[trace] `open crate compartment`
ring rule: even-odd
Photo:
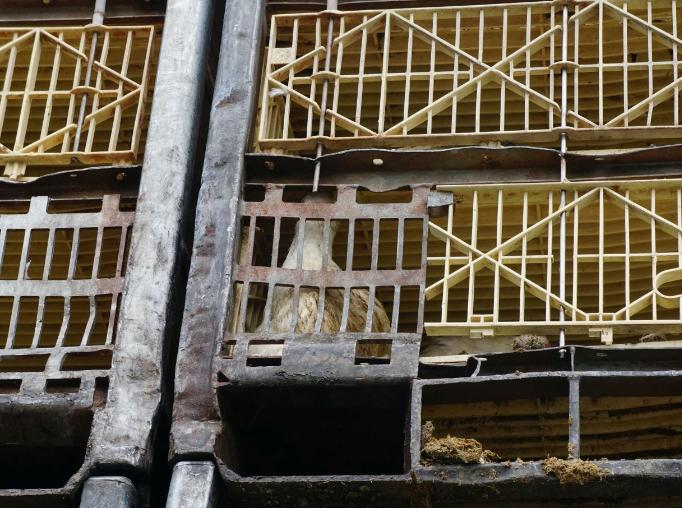
[[[217,440],[215,455],[222,481],[220,488],[234,505],[247,507],[295,505],[305,500],[318,506],[354,506],[409,507],[409,423],[410,387],[406,383],[353,385],[339,383],[301,386],[224,386],[217,389],[222,421],[221,432]]]
[[[222,387],[219,392],[220,409],[223,415],[223,429],[216,452],[221,461],[235,474],[241,477],[278,476],[283,477],[348,476],[394,476],[406,473],[408,465],[405,452],[408,441],[408,414],[410,391],[407,384],[393,384],[380,386],[316,385],[291,387],[282,386]]]
[[[428,455],[427,448],[418,455],[415,466],[473,464],[522,460],[535,461],[551,456],[566,458],[568,451],[569,409],[569,385],[566,378],[559,376],[547,376],[540,378],[497,380],[476,378],[466,382],[423,385],[421,391],[421,436],[426,446],[428,440],[426,427],[432,427],[431,439],[443,442],[445,449],[450,444],[442,438],[450,437],[463,441],[459,444],[453,441],[452,458],[448,459],[446,450],[442,455]],[[466,448],[458,449],[456,445],[467,446],[472,438],[482,445],[480,457],[468,457]]]
[[[309,186],[264,184],[246,186],[242,203],[242,230],[234,269],[231,318],[220,356],[219,381],[240,382],[267,382],[307,378],[324,379],[408,379],[415,376],[422,331],[422,315],[425,261],[427,198],[430,186],[409,186],[395,191],[374,192],[356,185],[325,186],[313,194]]]
[[[237,506],[286,505],[303,499],[325,506],[414,506],[414,502],[449,507],[475,503],[518,502],[522,506],[538,506],[559,498],[576,503],[601,502],[617,503],[636,499],[645,505],[660,497],[669,502],[682,496],[679,480],[682,466],[675,438],[680,401],[679,370],[654,370],[670,367],[660,355],[640,372],[568,371],[413,381],[411,388],[399,385],[351,386],[334,385],[221,387],[218,394],[224,422],[215,452],[224,491]],[[451,436],[479,440],[483,449],[496,453],[464,463],[427,460],[423,453],[424,425],[428,421],[434,424],[433,438]],[[544,467],[553,458],[569,462],[575,456],[598,468],[583,484],[561,480],[555,472]],[[409,425],[401,429],[399,424],[405,424],[406,398],[410,398]],[[618,452],[619,444],[626,443],[628,453]],[[657,411],[654,420],[645,415],[651,410]],[[593,349],[582,348],[584,353],[592,355]]]
[[[598,460],[602,458],[613,460],[682,459],[682,430],[679,425],[682,408],[682,388],[678,377],[673,376],[619,377],[605,378],[586,375],[580,381],[580,456],[586,459]]]
[[[101,168],[53,175],[25,184],[0,183],[0,375],[0,449],[5,457],[13,457],[5,462],[0,489],[64,487],[85,462],[86,447],[95,413],[104,406],[106,400],[122,290],[124,281],[139,179],[139,168]],[[91,178],[100,184],[90,186]]]
[[[595,499],[617,501],[670,496],[670,500],[682,495],[678,480],[682,465],[677,438],[676,413],[679,409],[679,369],[637,372],[599,371],[540,373],[516,373],[497,376],[415,381],[413,385],[411,463],[417,477],[430,485],[430,500],[439,506],[454,502],[479,499],[482,494],[490,500],[537,501],[551,499]],[[477,440],[479,447],[464,438]]]

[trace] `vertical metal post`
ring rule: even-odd
[[[580,459],[580,405],[579,401],[580,397],[579,388],[579,377],[569,377],[569,432],[568,455],[568,459]]]
[[[329,84],[328,74],[331,67],[331,48],[333,40],[334,18],[330,15],[328,19],[328,24],[325,59],[325,74],[322,85],[322,93],[318,134],[320,136],[324,136],[326,109],[327,111],[327,99]],[[320,163],[319,159],[323,151],[322,143],[318,141],[316,149],[316,159],[313,186],[313,191],[317,191],[319,183],[321,161]],[[337,10],[337,0],[327,0],[327,11]]]
[[[568,60],[568,5],[563,5],[562,28],[562,56],[561,79],[562,94],[561,107],[561,126],[563,130],[567,127],[567,103],[568,77],[566,64]],[[559,296],[562,301],[565,301],[566,295],[566,213],[564,210],[560,217],[559,260]],[[560,180],[562,184],[567,181],[566,168],[567,137],[565,132],[561,132],[560,153]],[[565,328],[562,326],[559,333],[559,343],[560,347],[565,347]],[[566,204],[566,190],[562,188],[560,192],[560,208],[563,209]],[[559,318],[562,325],[565,319],[565,310],[562,305],[559,310],[560,316]]]
[[[212,462],[180,462],[174,467],[166,505],[166,508],[217,508],[217,494],[215,466]]]
[[[213,1],[167,0],[155,88],[144,154],[143,168],[129,252],[124,293],[121,301],[110,388],[106,405],[97,415],[91,439],[90,459],[95,463],[116,465],[134,472],[138,478],[149,473],[153,455],[154,436],[163,417],[171,388],[172,364],[169,360],[177,341],[181,307],[186,283],[188,221],[192,220],[189,211],[196,160],[207,62],[213,17]]]
[[[128,478],[110,476],[112,477],[96,477],[90,478],[84,483],[80,504],[80,508],[136,508],[139,506],[137,492],[133,483]]]
[[[83,94],[81,98],[77,127],[73,143],[73,152],[78,152],[87,103],[87,94]],[[90,85],[92,70],[96,56],[98,36],[98,32],[93,32],[86,70],[84,85],[86,87]],[[106,0],[96,0],[92,21],[92,25],[102,25],[106,8]]]
[[[176,369],[171,452],[175,457],[202,454],[212,456],[215,451],[215,437],[221,429],[213,377],[214,356],[229,325],[225,311],[233,301],[233,262],[238,251],[235,247],[241,234],[241,221],[239,205],[245,170],[244,156],[250,139],[260,83],[262,35],[265,13],[265,0],[226,0],[219,59],[199,196],[199,206],[196,213],[193,253],[186,290],[186,299]],[[188,7],[201,4],[190,0],[184,0]],[[192,55],[196,50],[182,41]],[[199,298],[203,305],[194,305]]]

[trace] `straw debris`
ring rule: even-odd
[[[512,350],[516,352],[521,352],[525,351],[542,349],[548,346],[549,342],[547,337],[533,334],[524,334],[516,337],[513,341],[512,346]]]
[[[458,437],[453,437],[449,435],[445,437],[433,437],[434,427],[432,422],[428,421],[423,425],[422,432],[422,462],[427,465],[432,464],[471,464],[476,463],[483,464],[498,457],[493,451],[484,449],[481,443],[474,439]]]
[[[593,462],[576,459],[567,460],[554,457],[546,458],[542,463],[543,469],[546,474],[550,474],[554,476],[559,480],[561,484],[577,484],[582,485],[591,481],[601,480],[609,474],[609,472]]]

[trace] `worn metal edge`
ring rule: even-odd
[[[231,290],[231,274],[235,243],[238,239],[238,203],[244,175],[244,155],[251,133],[251,125],[259,83],[262,34],[265,6],[264,0],[248,2],[228,0],[225,5],[224,24],[201,185],[195,222],[195,241],[190,268],[176,370],[170,457],[173,462],[182,457],[211,457],[221,425],[214,383],[214,361],[223,333]]]
[[[150,119],[126,280],[123,290],[116,347],[114,351],[107,405],[95,418],[90,459],[97,470],[126,470],[129,475],[150,473],[157,433],[171,397],[172,375],[170,351],[174,351],[180,318],[174,308],[181,299],[184,289],[184,274],[188,254],[184,236],[186,217],[190,201],[191,180],[197,154],[198,124],[201,111],[213,2],[208,0],[198,3],[187,0],[170,0],[167,5],[153,104]]]

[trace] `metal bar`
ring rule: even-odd
[[[115,329],[116,321],[116,317],[119,306],[120,292],[116,293],[113,293],[111,303],[108,319],[107,330],[105,342],[105,345],[110,345],[114,342],[116,330]]]
[[[166,508],[216,508],[218,504],[217,477],[213,462],[180,462],[174,466],[166,506]]]
[[[573,214],[573,262],[572,285],[572,300],[571,302],[574,307],[578,308],[578,267],[579,245],[580,213],[579,209],[575,208]],[[573,200],[577,200],[579,196],[577,189],[573,195]],[[576,321],[576,315],[573,316],[573,321]]]
[[[60,329],[55,347],[59,348],[63,347],[70,320],[71,308],[71,297],[64,297],[63,308],[62,320]]]
[[[624,269],[625,283],[625,287],[624,291],[625,295],[625,306],[626,310],[625,315],[625,319],[630,319],[630,272],[631,251],[630,236],[630,208],[627,204],[624,208],[624,223],[625,265]],[[630,191],[626,189],[625,194],[626,199],[630,200]]]
[[[349,220],[348,223],[347,246],[346,257],[346,270],[349,271],[353,269],[354,248],[355,226],[355,220]]]
[[[30,228],[23,231],[23,239],[18,272],[18,276],[19,280],[27,279],[28,278],[26,273],[27,269],[28,254],[30,249],[31,239],[33,232]]]
[[[47,280],[49,276],[53,258],[54,254],[55,238],[56,231],[54,228],[50,228],[48,233],[48,237],[46,249],[46,254],[44,267],[43,269],[42,280]]]
[[[365,326],[365,333],[370,333],[372,330],[373,319],[375,303],[376,295],[376,285],[370,285],[368,292],[368,302],[366,319]]]
[[[80,508],[136,508],[138,505],[138,497],[136,489],[132,481],[125,477],[118,477],[110,476],[108,477],[96,477],[90,478],[84,483],[80,504]]]
[[[79,247],[81,232],[81,228],[76,228],[73,230],[73,234],[67,274],[67,280],[73,280],[76,272],[77,266],[77,262]]]
[[[275,288],[277,284],[271,283],[268,286],[268,292],[266,297],[266,301],[263,312],[263,316],[260,329],[263,333],[267,333],[270,331],[271,319],[271,311]]]
[[[682,188],[677,187],[676,192],[676,197],[677,219],[677,225],[682,227]],[[678,236],[678,253],[677,266],[682,268],[682,232]],[[682,319],[682,305],[679,310],[680,314],[680,318]]]
[[[19,316],[21,298],[18,296],[14,296],[13,300],[10,321],[7,340],[5,345],[5,349],[10,349],[14,348],[15,341],[16,331],[18,324],[18,314]]]
[[[322,92],[320,110],[320,115],[318,127],[318,135],[323,137],[325,128],[325,118],[327,111],[328,92],[329,84],[328,73],[330,72],[334,25],[333,17],[329,16],[328,21],[325,61],[325,65],[324,69],[326,73],[322,83]],[[317,159],[315,165],[313,185],[313,191],[317,191],[319,183],[320,171],[321,164],[319,160],[323,152],[323,148],[322,143],[318,142],[316,149],[316,155]],[[331,11],[337,9],[337,0],[327,0],[327,10]]]
[[[93,261],[91,276],[90,278],[98,278],[100,269],[102,253],[102,247],[104,232],[104,227],[98,227],[97,229],[95,251]]]
[[[393,334],[397,333],[398,329],[399,319],[399,313],[401,298],[401,286],[397,285],[394,288],[393,306],[392,310],[391,323],[391,327],[390,332]]]
[[[31,344],[31,348],[37,348],[39,344],[39,341],[44,321],[45,297],[41,295],[39,299],[38,307],[36,317],[36,322],[34,330],[34,335]]]
[[[421,252],[420,267],[425,274],[429,233],[429,220],[422,220],[421,223],[422,227],[421,242]],[[416,331],[420,334],[422,333],[424,321],[425,295],[424,283],[420,283],[419,288],[417,318],[417,326]]]
[[[564,211],[560,217],[559,250],[559,297],[561,301],[565,301],[566,295],[566,250],[567,246],[566,237],[566,212]],[[567,127],[568,89],[568,71],[564,63],[561,70],[561,87],[562,91],[561,106],[561,125],[562,129]],[[568,6],[564,4],[562,14],[562,54],[561,58],[563,62],[568,62]],[[561,141],[560,182],[567,181],[566,155],[568,147],[566,133],[561,133]],[[561,189],[559,208],[564,209],[566,205],[566,189]],[[559,335],[559,344],[562,348],[565,344],[565,329],[560,328]],[[561,323],[565,320],[565,311],[562,306],[559,310],[559,319]],[[577,55],[578,25],[576,21],[576,57]],[[574,215],[576,221],[579,213],[576,208]],[[577,98],[577,85],[575,91]],[[572,317],[576,319],[575,312]],[[574,286],[574,296],[576,290]],[[577,302],[572,302],[574,306]],[[574,281],[576,274],[574,272]]]
[[[85,346],[90,344],[97,315],[97,311],[96,304],[94,296],[89,296],[89,315],[83,335],[81,339],[81,346]]]
[[[580,406],[579,377],[571,377],[569,380],[569,433],[568,456],[571,459],[580,459]]]
[[[396,264],[396,270],[403,270],[404,254],[405,224],[405,220],[402,216],[398,220],[398,232],[397,241]]]
[[[552,285],[552,264],[553,256],[552,258],[553,244],[553,223],[548,223],[547,246],[546,250],[547,252],[546,281],[546,287],[551,291]],[[554,194],[552,190],[548,194],[548,213],[551,214],[553,210],[553,200]],[[546,314],[545,318],[548,322],[551,318],[551,307],[547,301],[545,309]]]
[[[651,253],[652,253],[651,260],[651,287],[656,288],[656,278],[658,274],[657,263],[658,265],[657,244],[657,237],[656,233],[657,225],[653,216],[650,220],[650,231]],[[650,209],[653,215],[656,213],[656,189],[652,188],[650,191]],[[652,294],[652,319],[655,321],[658,317],[658,308],[656,296]]]

